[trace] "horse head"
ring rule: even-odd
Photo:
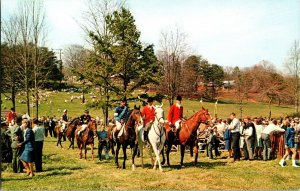
[[[202,109],[198,112],[197,113],[195,116],[196,121],[200,123],[204,123],[210,120],[211,120],[211,116],[209,112],[208,113],[208,109],[205,109],[203,106]]]
[[[135,121],[138,125],[138,126],[142,126],[143,125],[143,121],[142,116],[140,110],[140,106],[138,107],[137,108],[135,104],[134,107],[134,109],[133,109],[129,118],[130,118]]]
[[[91,119],[91,120],[88,124],[88,128],[95,133],[97,132],[97,123],[95,119]]]
[[[158,106],[160,105],[157,105],[153,108],[155,108],[155,121],[158,123],[164,124],[164,111],[162,107],[163,107],[163,103],[162,105]]]

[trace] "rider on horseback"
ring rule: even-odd
[[[147,141],[148,139],[148,132],[150,129],[155,119],[155,110],[153,105],[154,99],[151,97],[149,97],[147,101],[148,103],[148,105],[144,106],[142,112],[141,111],[143,119],[145,125],[144,128],[144,140]]]
[[[113,138],[115,141],[117,137],[119,132],[121,129],[121,128],[125,121],[125,119],[128,113],[128,107],[126,105],[126,99],[122,99],[120,105],[115,108],[114,116],[116,120],[116,128],[113,134]]]
[[[85,110],[85,112],[82,116],[81,114],[80,120],[82,124],[81,128],[78,132],[79,137],[80,135],[80,133],[84,131],[88,125],[88,124],[91,120],[91,116],[89,114],[89,110]]]
[[[66,109],[63,111],[64,113],[61,118],[60,121],[62,125],[62,127],[61,131],[64,132],[65,132],[67,125],[68,122],[67,109]]]
[[[181,104],[182,98],[181,96],[177,96],[176,101],[176,103],[171,106],[169,110],[168,117],[168,119],[170,127],[174,127],[175,125],[175,130],[176,138],[179,139],[179,131],[181,126],[181,122],[183,117],[183,108]]]

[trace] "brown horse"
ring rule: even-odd
[[[80,129],[81,128],[77,128],[75,131],[75,135],[77,142],[78,147],[80,151],[80,158],[82,158],[82,149],[86,150],[85,151],[84,156],[85,160],[86,158],[87,149],[86,146],[89,145],[91,146],[92,156],[92,160],[94,160],[94,136],[98,135],[97,134],[97,124],[95,120],[91,120],[88,124],[86,128],[81,134],[79,137],[78,132]]]
[[[199,148],[197,141],[198,141],[197,136],[197,130],[200,124],[206,122],[211,119],[211,117],[207,109],[204,109],[202,106],[202,109],[196,113],[186,121],[182,121],[181,126],[181,128],[179,134],[179,142],[175,142],[175,135],[168,123],[165,123],[165,126],[167,138],[166,142],[167,144],[167,148],[166,152],[167,158],[167,163],[169,167],[170,165],[169,158],[169,154],[171,150],[172,145],[181,145],[181,163],[180,161],[181,166],[183,166],[183,162],[185,149],[185,146],[188,145],[190,146],[190,149],[194,148],[195,158],[195,165],[197,164],[198,154],[198,146]],[[192,154],[192,149],[191,151],[191,156]]]
[[[132,168],[135,169],[134,159],[137,153],[138,145],[136,137],[136,125],[142,126],[143,124],[142,115],[141,117],[140,107],[138,107],[134,106],[134,109],[130,111],[125,122],[125,130],[123,134],[119,137],[116,139],[116,143],[117,147],[115,153],[115,163],[117,168],[119,168],[118,157],[119,151],[122,145],[122,147],[124,158],[123,165],[123,169],[127,168],[125,164],[127,157],[126,151],[128,144],[132,150],[133,148],[132,163]],[[109,135],[110,143],[112,140],[112,132],[111,130]]]
[[[69,150],[72,146],[72,149],[74,149],[74,143],[75,135],[75,131],[79,125],[81,125],[80,119],[78,118],[74,118],[69,124],[67,127],[66,131],[66,135],[69,141],[71,142],[69,147],[68,148]]]

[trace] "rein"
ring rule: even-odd
[[[196,140],[197,140],[199,136],[204,134],[205,132],[205,130],[204,130],[198,133],[200,134],[195,136],[194,134],[193,136],[193,132],[191,133],[187,124],[185,122],[185,126],[187,130],[187,132],[191,134],[191,137],[196,138]],[[199,123],[198,128],[201,123],[205,123],[205,121],[201,120],[200,121],[196,120],[198,121],[190,119],[191,121],[197,123],[198,125]],[[205,115],[203,112],[201,115]]]
[[[163,126],[160,125],[159,121],[160,119],[164,119],[165,118],[161,117],[158,119],[155,115],[155,117],[158,122],[157,126],[159,131],[159,133],[157,133],[157,132],[154,127],[154,133],[155,131],[156,135],[160,137],[160,143],[161,141],[161,137],[162,137],[164,133]]]

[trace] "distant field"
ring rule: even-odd
[[[101,161],[99,161],[96,154],[95,162],[91,160],[91,153],[89,149],[87,154],[88,160],[79,159],[79,153],[77,148],[74,150],[67,150],[68,142],[63,142],[64,149],[56,148],[56,139],[47,137],[44,144],[43,161],[43,168],[44,172],[38,173],[31,179],[21,174],[13,174],[11,168],[7,168],[2,173],[2,190],[143,190],[141,189],[150,190],[199,190],[201,189],[206,190],[210,189],[217,190],[285,190],[287,189],[294,190],[300,189],[299,178],[300,180],[300,169],[291,166],[291,161],[287,161],[288,166],[283,168],[278,165],[279,160],[267,161],[242,161],[234,163],[228,163],[227,159],[208,160],[202,152],[200,155],[198,164],[195,168],[192,164],[193,159],[186,153],[184,161],[186,167],[182,168],[179,165],[180,158],[178,152],[172,152],[170,158],[171,168],[163,166],[164,173],[152,169],[148,153],[146,153],[145,169],[141,169],[141,160],[137,157],[136,162],[137,168],[135,172],[131,170],[131,153],[128,148],[127,152],[129,155],[126,164],[126,169],[116,169],[114,163],[113,159]],[[123,155],[121,151],[120,156],[120,163]],[[2,167],[7,167],[7,164],[3,164]],[[221,154],[226,157],[226,152]]]
[[[57,116],[61,116],[64,109],[68,109],[69,113],[68,112],[69,116],[74,117],[78,116],[82,114],[86,108],[86,104],[81,104],[81,100],[75,98],[72,103],[70,100],[71,96],[80,96],[80,93],[73,93],[59,92],[57,93],[51,92],[48,97],[46,101],[41,100],[39,110],[39,116],[51,116],[55,115]],[[215,107],[214,103],[203,102],[203,104],[200,103],[199,100],[187,100],[183,98],[184,114],[187,118],[190,116],[202,107],[208,108],[212,116],[214,115]],[[259,117],[259,116],[268,117],[269,113],[269,108],[267,104],[259,103],[245,103],[243,107],[243,116],[247,115]],[[232,100],[220,100],[220,102],[217,106],[217,113],[219,118],[227,118],[231,112],[235,112],[239,118],[240,114],[240,108],[239,104],[235,104]],[[284,106],[272,105],[272,117],[284,117],[294,112],[294,108],[291,106]],[[18,103],[19,100],[26,100],[21,96],[17,96],[17,100],[16,111],[22,114],[26,112],[26,105]],[[90,109],[90,114],[94,117],[98,116],[103,119],[102,111],[99,109]],[[3,95],[2,98],[3,104],[1,109],[5,108],[9,110],[11,106],[11,102],[9,100],[5,100]],[[169,103],[165,100],[163,101],[164,105],[165,115],[166,115],[169,108]],[[134,104],[141,105],[141,102],[130,102],[129,104],[132,109]],[[92,101],[91,94],[86,94],[86,99],[90,102]],[[35,114],[35,108],[31,107],[31,113]],[[111,109],[110,116],[112,116],[112,111]],[[65,100],[69,102],[65,103]]]

